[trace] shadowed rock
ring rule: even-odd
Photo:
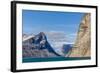
[[[42,32],[39,33],[39,34],[32,37],[32,36],[26,40],[24,41],[23,42],[23,57],[36,57],[34,58],[43,57],[54,57],[61,56],[55,52],[47,40],[46,35]]]

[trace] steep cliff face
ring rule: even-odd
[[[27,36],[27,39],[23,39],[23,58],[28,58],[26,57],[31,58],[39,58],[44,57],[42,58],[49,57],[54,57],[61,56],[55,52],[47,40],[46,35],[42,32],[41,32],[37,35],[33,36],[29,36],[29,39]]]
[[[70,52],[69,57],[90,57],[91,55],[91,27],[90,23],[91,25],[90,21],[91,23],[90,14],[88,13],[86,14],[85,15],[82,20],[80,24],[77,36],[75,43],[71,51]]]

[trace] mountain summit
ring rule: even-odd
[[[27,39],[28,40],[23,41],[23,57],[30,57],[35,58],[42,57],[46,58],[44,57],[54,57],[61,56],[59,54],[55,52],[47,40],[47,39],[46,35],[42,32],[40,32],[40,33],[34,36]]]

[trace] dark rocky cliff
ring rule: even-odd
[[[61,56],[55,52],[47,40],[46,35],[42,32],[39,33],[39,34],[29,38],[28,39],[23,41],[23,58],[27,57],[25,58],[29,57],[36,58],[40,58],[39,57],[41,58],[42,57],[46,58],[44,57],[54,57]]]

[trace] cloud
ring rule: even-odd
[[[60,42],[65,41],[67,41],[67,38],[65,33],[61,31],[49,31],[51,32],[46,32],[46,34],[49,40],[53,41],[57,42],[55,41],[59,42],[60,40]]]
[[[49,42],[56,52],[62,55],[63,55],[62,51],[64,50],[62,48],[64,44],[73,44],[75,39],[76,34],[72,33],[74,34],[64,34],[66,33],[59,31],[61,32],[56,32],[52,31],[54,32],[50,32],[48,36],[49,36],[48,39]]]
[[[73,33],[68,34],[62,31],[48,31],[50,32],[45,32],[45,33],[47,36],[47,38],[49,42],[53,48],[58,48],[56,49],[62,48],[63,44],[73,44],[75,39],[76,35],[77,34]]]

